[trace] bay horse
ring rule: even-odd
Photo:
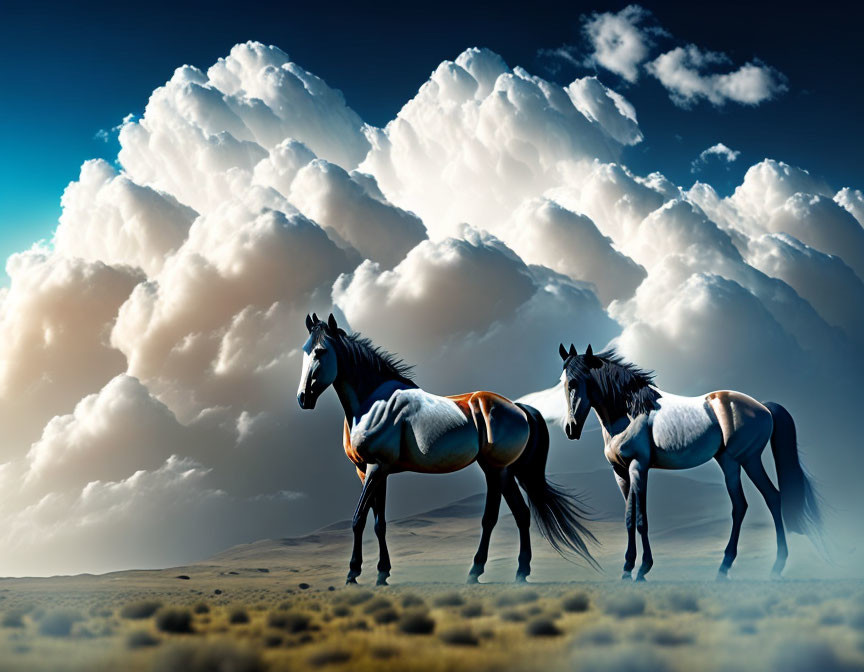
[[[577,499],[545,480],[545,468],[549,446],[548,428],[539,412],[530,406],[518,404],[489,391],[442,397],[421,390],[412,378],[409,367],[358,334],[345,333],[331,313],[326,323],[313,313],[305,321],[309,336],[303,347],[304,356],[297,397],[301,409],[313,409],[319,396],[332,384],[344,409],[343,446],[363,485],[352,523],[353,547],[346,583],[355,583],[362,570],[362,538],[369,509],[373,511],[379,548],[377,585],[387,585],[391,567],[386,541],[385,505],[387,476],[398,472],[445,473],[461,470],[476,461],[485,474],[487,490],[481,538],[467,582],[476,583],[484,571],[492,529],[497,522],[502,494],[518,526],[520,544],[516,582],[524,582],[530,573],[531,549],[529,534],[530,513],[516,482],[525,490],[540,531],[557,551],[574,553],[597,566],[585,542],[597,540],[582,522],[583,511]]]
[[[625,520],[628,536],[622,579],[629,580],[636,561],[636,530],[641,534],[642,563],[635,580],[642,582],[654,563],[649,542],[646,500],[648,469],[684,469],[698,466],[713,458],[721,466],[732,505],[732,531],[717,578],[725,580],[736,556],[740,529],[747,507],[741,481],[741,467],[764,497],[773,518],[777,542],[777,553],[771,576],[780,578],[788,553],[784,527],[813,538],[822,524],[815,492],[800,463],[794,421],[785,407],[773,402],[761,403],[741,392],[724,390],[693,397],[678,396],[662,391],[653,385],[653,374],[626,362],[612,350],[595,355],[590,344],[581,356],[571,343],[569,351],[561,344],[558,349],[563,362],[562,380],[567,401],[566,437],[579,440],[588,412],[593,408],[601,424],[606,455],[626,503]],[[773,485],[760,458],[769,439],[776,466],[779,490]]]

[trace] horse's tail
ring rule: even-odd
[[[805,534],[815,542],[819,537],[822,522],[817,495],[807,475],[802,467],[799,457],[795,424],[791,415],[781,404],[765,401],[764,406],[770,411],[773,421],[773,429],[770,442],[777,472],[781,503],[782,516],[788,531]]]
[[[528,404],[516,403],[527,415],[530,431],[529,441],[523,454],[511,467],[512,472],[526,493],[537,525],[541,533],[558,553],[565,557],[571,552],[585,559],[593,568],[600,570],[599,565],[593,557],[586,543],[599,543],[594,535],[584,524],[587,512],[576,496],[549,482],[546,478],[545,472],[550,443],[547,425],[539,411]]]

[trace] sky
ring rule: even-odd
[[[419,385],[436,395],[486,389],[517,398],[534,393],[553,430],[549,473],[608,474],[595,424],[578,443],[568,442],[556,424],[561,412],[559,342],[615,348],[626,359],[655,372],[661,389],[690,396],[727,388],[784,404],[796,419],[805,463],[843,525],[861,508],[858,394],[864,366],[864,200],[858,120],[861,92],[854,18],[829,5],[803,15],[778,6],[730,4],[696,13],[690,5],[603,5],[344,7],[252,7],[171,4],[163,7],[4,5],[0,42],[3,85],[0,166],[0,239],[9,281],[0,290],[0,575],[68,573],[176,565],[199,560],[238,543],[303,534],[351,515],[359,483],[341,448],[342,414],[334,393],[325,393],[312,413],[296,404],[307,313],[328,314],[414,365]],[[482,489],[478,468],[447,476],[398,475],[387,496],[392,518],[428,510]],[[839,539],[839,572],[861,576],[860,531]]]
[[[141,114],[149,92],[166,80],[178,64],[208,65],[238,42],[252,39],[281,46],[297,62],[338,88],[365,121],[381,127],[389,121],[443,58],[453,58],[469,46],[484,46],[502,55],[507,62],[564,84],[593,70],[543,58],[541,50],[581,44],[580,17],[593,12],[620,10],[624,3],[536,2],[527,11],[524,3],[300,3],[276,3],[252,12],[238,12],[233,2],[150,3],[146,12],[139,7],[114,3],[24,3],[4,2],[0,24],[0,78],[6,91],[0,99],[0,254],[3,258],[38,239],[50,237],[60,213],[59,194],[76,177],[82,159],[116,157],[116,142],[97,139],[98,132],[116,127],[127,114]],[[621,89],[636,107],[646,141],[628,153],[628,165],[640,172],[659,170],[682,185],[692,181],[691,163],[703,150],[719,141],[742,153],[738,165],[705,167],[722,193],[731,190],[751,163],[768,156],[807,167],[833,184],[864,185],[864,171],[859,156],[864,147],[858,120],[864,101],[860,66],[864,52],[858,32],[864,10],[848,3],[826,2],[805,10],[777,2],[733,2],[694,9],[690,2],[642,3],[675,39],[729,54],[738,63],[757,57],[786,75],[790,91],[757,108],[698,104],[695,112],[674,106],[658,83],[647,78]],[[601,68],[597,74],[606,85],[621,86],[622,78]]]

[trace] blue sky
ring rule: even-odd
[[[564,83],[593,70],[551,61],[537,52],[567,44],[580,46],[580,17],[593,11],[619,11],[625,3],[534,2],[529,12],[523,3],[423,4],[328,3],[326,7],[287,3],[270,6],[214,2],[158,5],[83,3],[74,7],[65,4],[5,2],[0,13],[0,80],[4,91],[0,101],[0,254],[1,258],[51,234],[60,212],[60,195],[85,158],[115,158],[117,143],[98,140],[97,131],[117,125],[126,114],[142,112],[150,92],[184,62],[206,68],[238,42],[253,39],[278,45],[296,61],[343,91],[349,104],[368,122],[383,126],[416,91],[437,64],[471,46],[486,46],[501,54],[510,65]],[[816,10],[796,11],[789,4],[729,2],[696,8],[692,3],[641,3],[673,37],[660,40],[661,48],[691,42],[704,49],[726,52],[736,66],[757,57],[788,77],[788,92],[757,107],[696,105],[688,111],[675,106],[657,80],[645,76],[631,86],[609,71],[598,71],[601,81],[623,93],[635,106],[646,141],[626,151],[623,161],[640,174],[659,169],[679,185],[691,184],[690,162],[707,147],[720,141],[742,153],[734,165],[706,167],[705,179],[722,190],[731,191],[749,165],[765,157],[781,159],[824,177],[833,187],[864,187],[860,114],[864,100],[860,67],[864,60],[860,31],[862,9],[851,10],[848,4],[821,2]]]

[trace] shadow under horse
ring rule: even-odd
[[[309,336],[303,347],[304,355],[298,393],[300,408],[313,409],[319,396],[332,384],[345,411],[343,441],[346,454],[356,468],[363,486],[352,524],[354,543],[346,583],[355,583],[362,570],[362,538],[369,509],[373,511],[379,548],[378,585],[385,585],[392,569],[386,542],[385,508],[387,477],[403,471],[438,474],[458,471],[476,462],[485,473],[487,488],[481,538],[467,581],[475,584],[484,572],[492,530],[497,522],[502,495],[512,512],[519,532],[520,545],[516,582],[525,581],[531,570],[530,513],[518,486],[523,487],[541,533],[559,553],[574,553],[597,567],[586,543],[597,541],[584,524],[584,512],[577,499],[546,481],[545,468],[549,446],[548,428],[537,410],[487,391],[444,397],[425,392],[411,379],[410,368],[357,334],[349,334],[339,327],[332,313],[326,323],[313,314],[305,317]]]

